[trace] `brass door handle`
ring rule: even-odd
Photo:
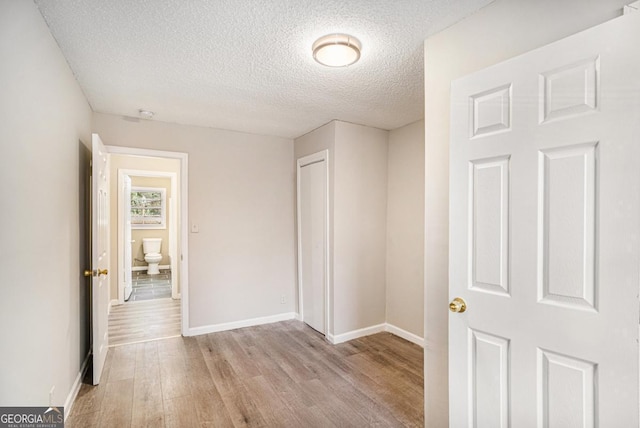
[[[97,269],[99,270],[85,270],[84,272],[84,276],[87,277],[91,277],[95,276],[96,277],[102,275],[108,275],[108,269],[101,269],[103,270]]]
[[[456,297],[451,301],[449,305],[449,309],[451,312],[458,313],[462,313],[466,311],[467,307],[466,303],[462,298]]]

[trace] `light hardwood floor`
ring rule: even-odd
[[[278,323],[186,338],[179,337],[110,348],[101,383],[97,388],[83,383],[67,422],[67,427],[280,427],[423,427],[423,349],[389,333],[381,333],[337,345],[328,344],[321,335],[297,320]]]
[[[135,302],[128,302],[111,308],[108,324],[109,330],[109,345],[115,345],[133,343],[155,339],[177,336],[181,334],[180,300],[174,300],[169,298]]]

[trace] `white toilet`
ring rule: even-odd
[[[147,274],[152,275],[159,274],[159,264],[162,259],[161,250],[161,246],[162,238],[142,238],[143,245],[144,259],[148,264]]]

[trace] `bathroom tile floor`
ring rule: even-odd
[[[170,270],[161,270],[159,274],[155,275],[149,275],[144,272],[132,272],[132,292],[127,302],[158,299],[171,297],[171,274]]]

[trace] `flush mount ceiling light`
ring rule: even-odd
[[[315,41],[312,47],[313,56],[316,61],[323,65],[331,67],[346,67],[358,61],[360,57],[361,44],[355,37],[345,34],[330,34],[322,37]]]

